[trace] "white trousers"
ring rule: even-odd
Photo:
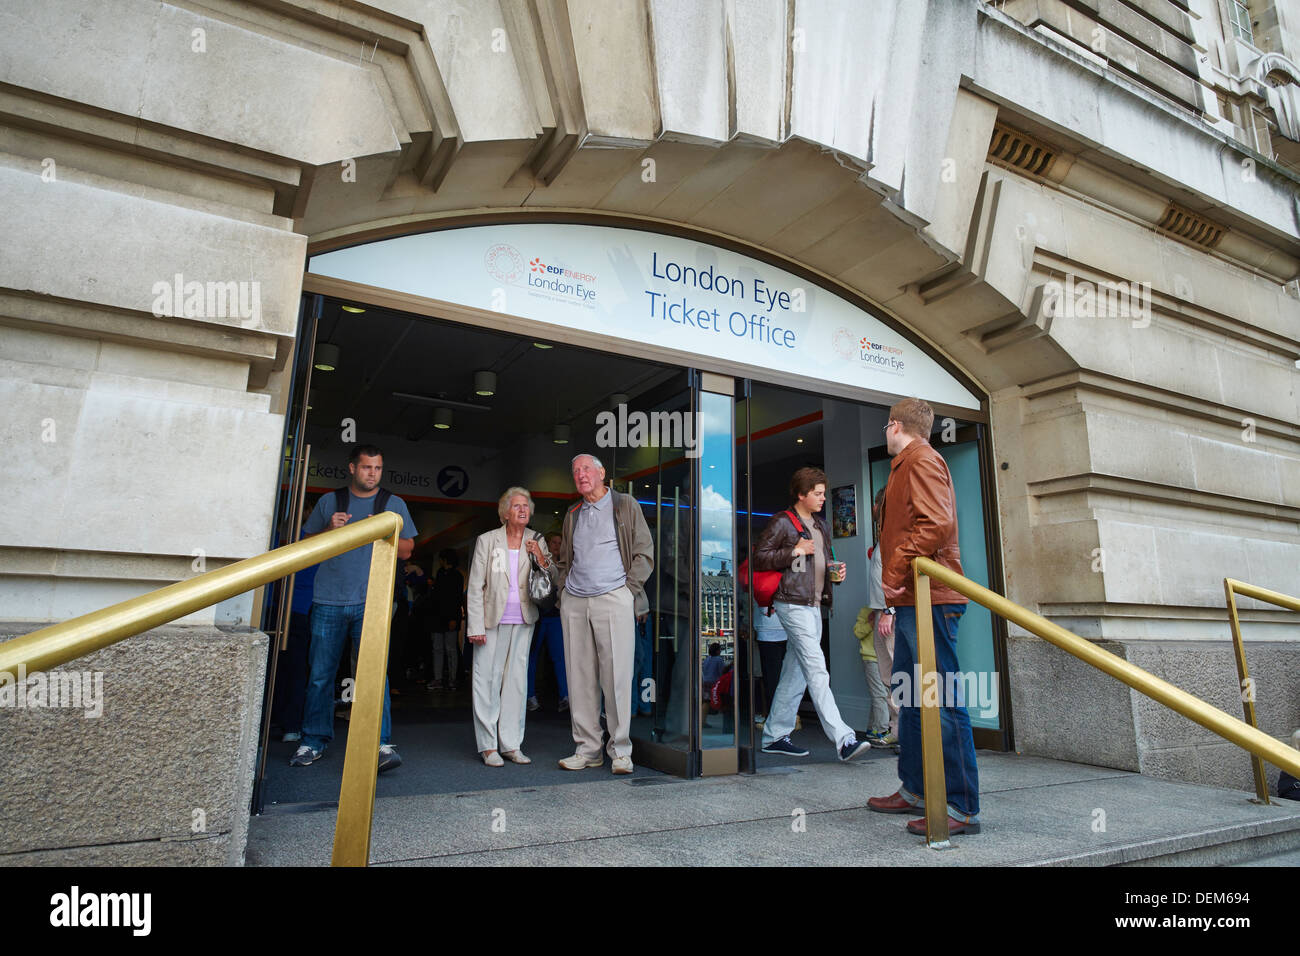
[[[486,642],[474,648],[472,659],[472,699],[476,744],[479,752],[494,750],[510,752],[520,748],[524,737],[528,660],[534,626],[530,624],[504,624],[494,628],[486,628]]]
[[[764,725],[763,745],[790,734],[794,729],[798,706],[806,688],[810,694],[823,729],[829,739],[838,747],[856,734],[842,719],[829,687],[829,676],[821,650],[821,614],[817,608],[774,601],[773,607],[787,635],[787,648],[780,678],[769,715]]]

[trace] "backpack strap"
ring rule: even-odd
[[[341,487],[334,492],[336,498],[334,511],[346,513],[350,500],[350,487]],[[385,512],[387,504],[392,497],[391,492],[381,487],[376,496],[372,514],[379,514]]]

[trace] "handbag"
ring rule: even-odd
[[[779,570],[755,571],[753,575],[754,597],[755,604],[760,607],[770,608],[784,572]],[[750,573],[748,556],[739,565],[738,576],[742,591],[748,591]],[[783,513],[788,516],[801,537],[811,538],[810,534],[805,530],[792,510],[788,510]]]
[[[530,551],[529,556],[531,567],[528,582],[528,592],[532,601],[542,611],[550,610],[554,606],[556,598],[554,584],[549,574],[542,568],[534,555]],[[535,533],[535,540],[542,540],[541,533]]]

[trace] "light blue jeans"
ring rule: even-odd
[[[775,601],[773,607],[787,635],[787,647],[780,678],[770,712],[764,725],[763,746],[794,731],[797,709],[805,690],[809,691],[823,729],[829,739],[839,747],[846,741],[855,737],[854,731],[842,719],[829,687],[829,676],[821,650],[822,619],[818,608]]]

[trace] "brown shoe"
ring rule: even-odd
[[[870,810],[883,813],[914,813],[925,808],[923,803],[915,804],[908,802],[898,791],[887,797],[877,797],[869,798],[868,805]]]
[[[966,833],[973,834],[978,834],[982,828],[979,822],[965,822],[949,817],[948,822],[950,835],[954,835]],[[924,818],[908,821],[907,832],[924,837],[926,833],[926,822]]]

